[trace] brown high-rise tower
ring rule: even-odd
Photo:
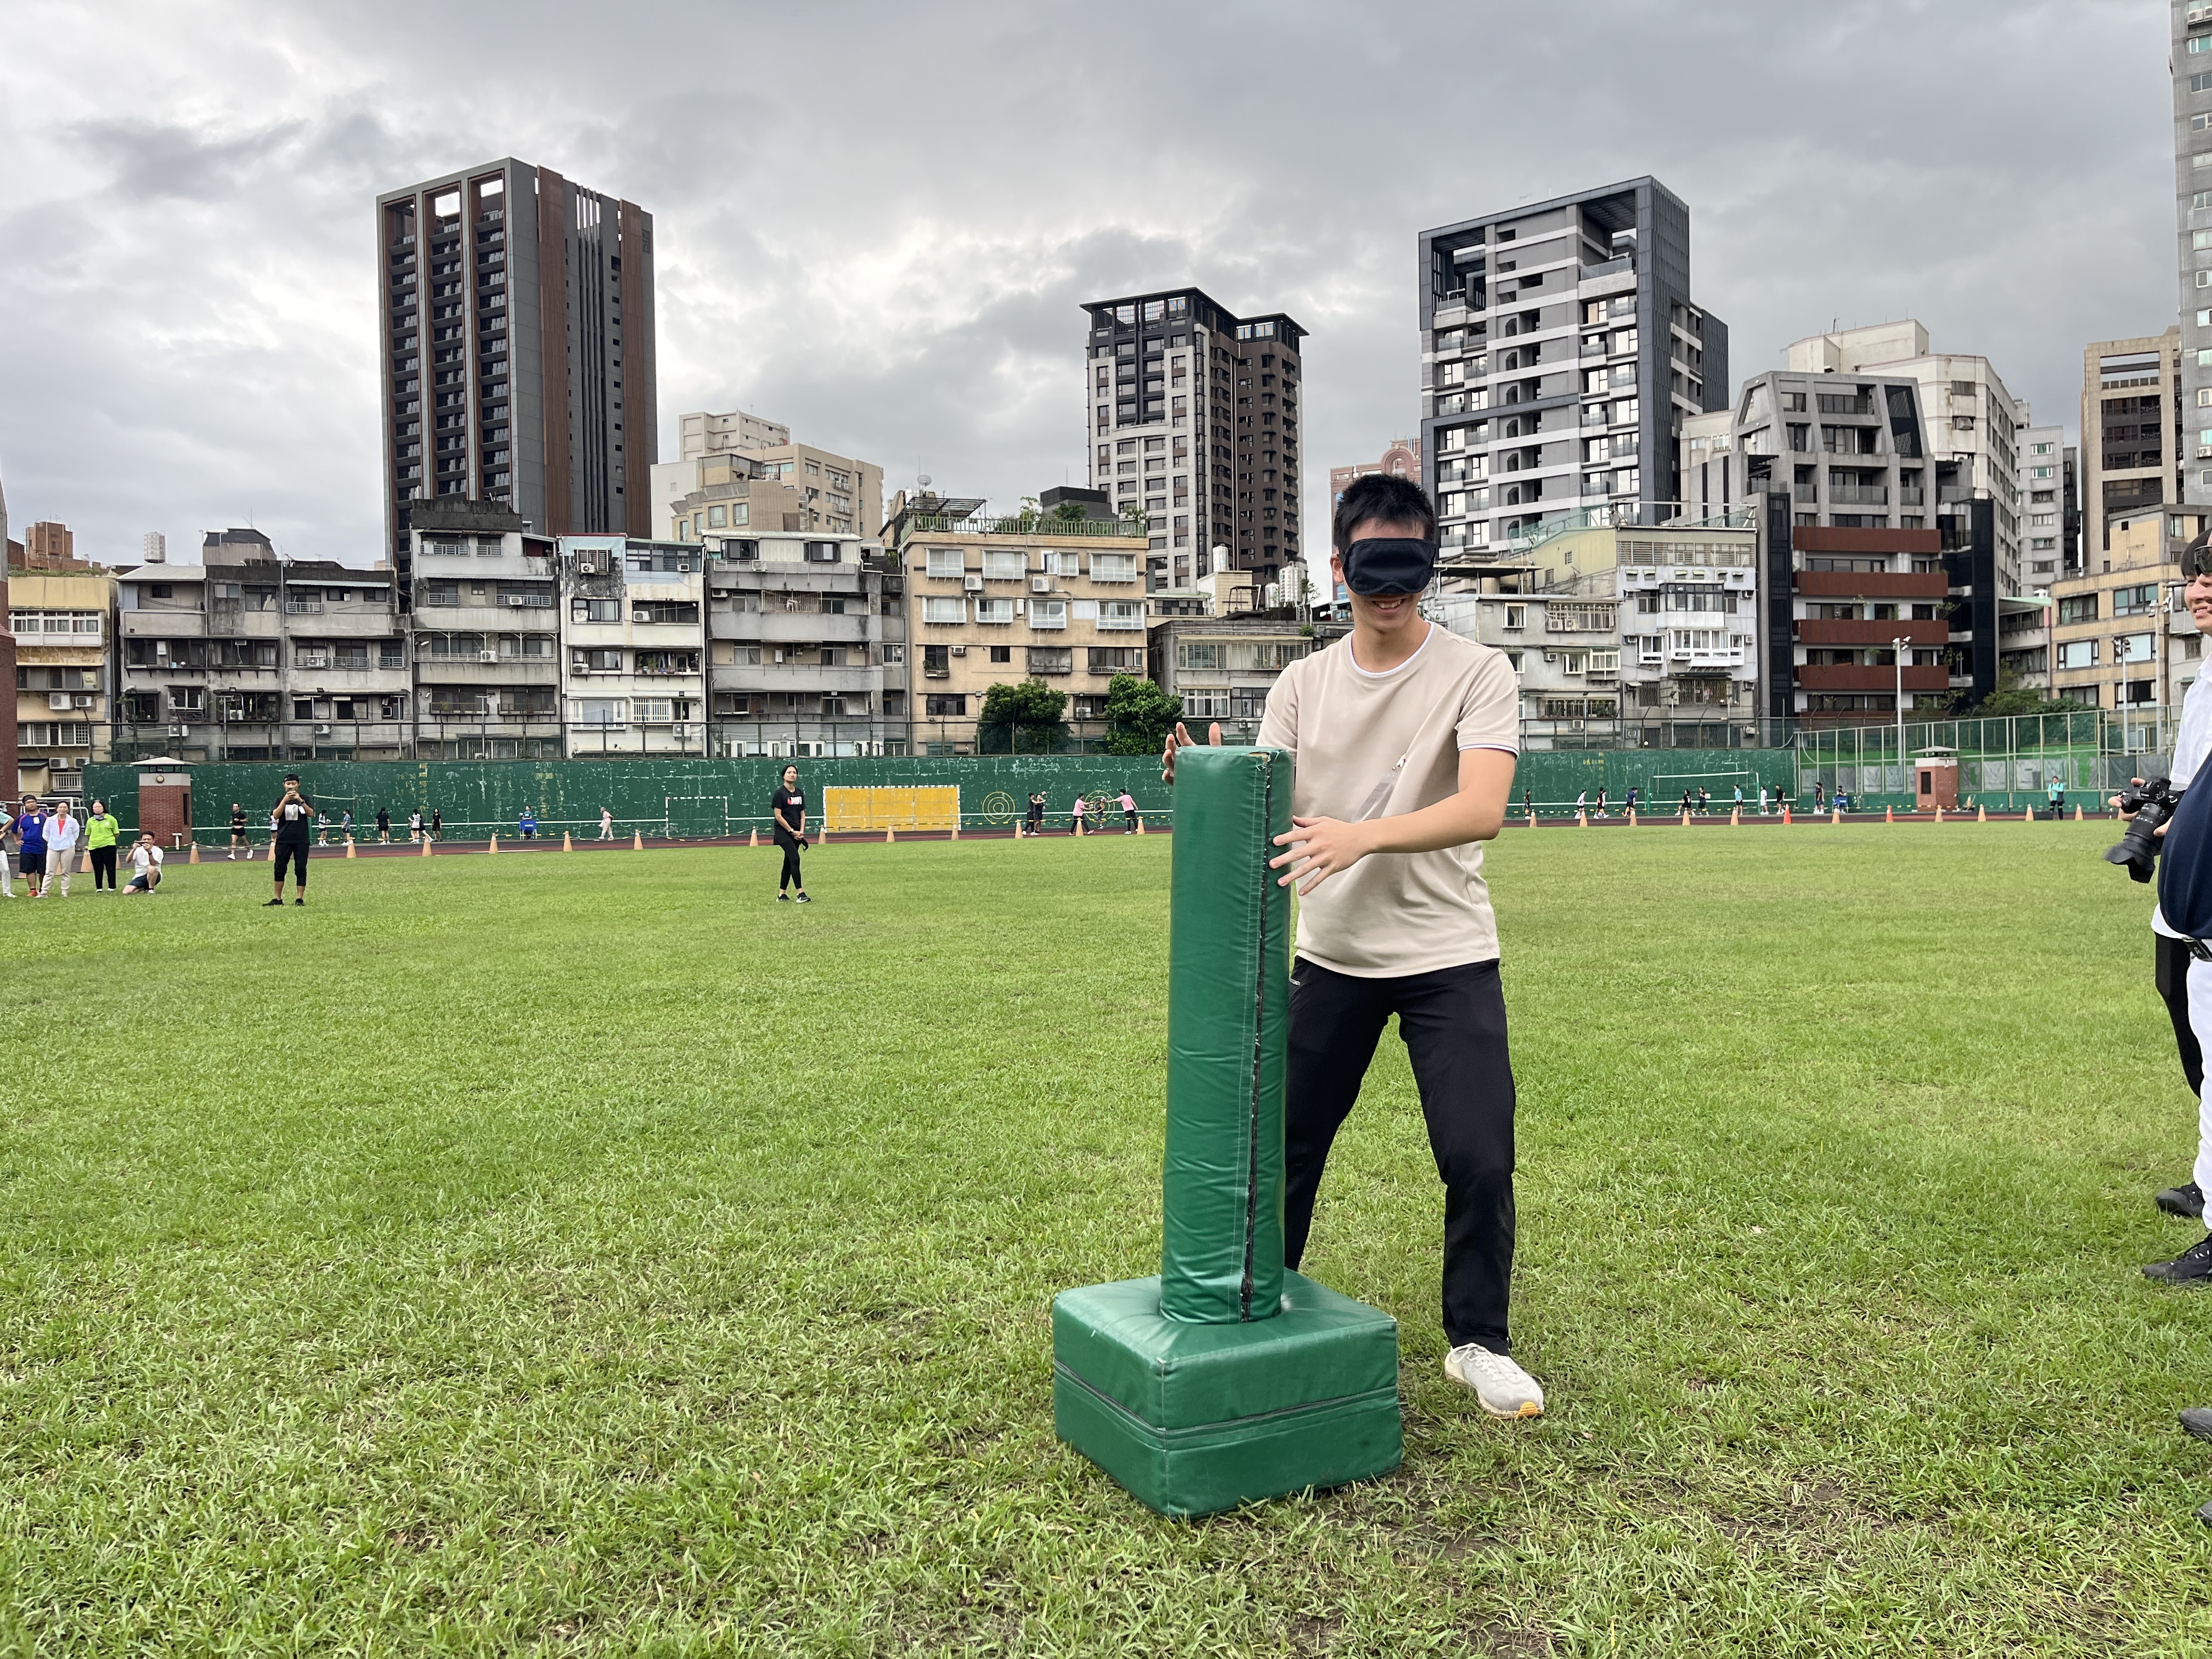
[[[379,196],[377,207],[386,548],[410,592],[409,504],[418,499],[487,500],[509,507],[539,532],[651,535],[649,468],[656,459],[653,219],[633,204],[582,189],[550,171],[508,158]]]

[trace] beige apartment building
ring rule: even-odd
[[[2080,556],[2083,573],[2099,574],[2111,530],[2120,518],[2135,520],[2182,499],[2183,444],[2181,331],[2178,325],[2160,335],[2093,342],[2084,349],[2080,454],[2081,532]]]
[[[2179,554],[2205,526],[2205,509],[2163,503],[2110,520],[2103,551],[2090,553],[2087,571],[2052,585],[2055,609],[2051,628],[2054,665],[2052,695],[2099,708],[2135,709],[2177,705],[2202,666],[2205,646],[2179,598],[2182,586]]]
[[[113,578],[105,573],[64,574],[32,569],[9,572],[7,587],[9,626],[16,644],[18,788],[46,797],[81,795],[86,762],[108,759],[112,713]]]
[[[787,443],[746,450],[727,448],[651,468],[653,521],[658,533],[668,539],[691,541],[716,532],[798,533],[874,536],[882,523],[882,468],[807,446]]]
[[[1099,720],[1113,675],[1147,673],[1147,619],[1144,578],[1149,537],[1112,520],[1056,517],[1051,514],[952,517],[945,510],[974,506],[925,496],[911,503],[897,498],[884,544],[899,560],[905,587],[908,683],[912,689],[913,754],[976,753],[976,722],[990,687],[1035,678],[1068,695],[1064,720]]]
[[[786,445],[792,441],[789,427],[744,411],[714,413],[696,411],[684,414],[679,418],[679,459],[688,460],[720,452]]]

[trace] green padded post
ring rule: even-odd
[[[1237,1322],[1273,1316],[1282,1297],[1283,1121],[1291,916],[1290,894],[1267,866],[1273,836],[1291,828],[1291,757],[1272,748],[1197,748],[1178,757],[1171,892],[1162,1306],[1168,1316],[1202,1322]]]
[[[1283,1267],[1284,1113],[1291,905],[1267,862],[1290,820],[1292,757],[1270,749],[1198,747],[1177,756],[1170,908],[1168,1102],[1161,1275],[1064,1291],[1054,1303],[1055,1427],[1061,1437],[1158,1512],[1199,1516],[1261,1498],[1365,1478],[1395,1468],[1401,1454],[1395,1321]]]

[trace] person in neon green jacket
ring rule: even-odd
[[[85,846],[91,862],[95,891],[115,891],[119,822],[110,811],[103,799],[94,799],[85,822]]]

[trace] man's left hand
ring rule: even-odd
[[[1297,883],[1297,892],[1302,896],[1310,893],[1330,874],[1350,868],[1373,850],[1370,826],[1328,817],[1293,817],[1293,830],[1274,838],[1274,844],[1291,849],[1270,860],[1270,868],[1292,866],[1279,878],[1279,885]]]

